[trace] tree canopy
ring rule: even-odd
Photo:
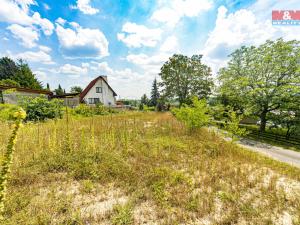
[[[71,93],[80,93],[84,90],[79,86],[75,86],[71,87],[71,91],[70,89]]]
[[[7,57],[3,57],[1,58],[0,59],[0,81],[1,81],[7,85],[19,86],[22,87],[34,89],[42,89],[42,85],[41,83],[36,77],[31,70],[29,66],[25,61],[21,60],[21,59],[16,62],[15,62],[11,59]]]
[[[300,92],[300,69],[299,65],[300,59],[300,50],[298,41],[286,41],[279,39],[275,41],[269,41],[257,47],[252,46],[248,48],[244,46],[234,52],[230,56],[230,60],[227,67],[220,70],[219,75],[219,79],[221,84],[220,89],[220,94],[229,100],[229,103],[234,102],[245,108],[260,118],[260,130],[264,132],[270,111],[282,110],[283,105],[293,101]]]
[[[169,97],[174,98],[178,100],[180,105],[189,101],[192,96],[196,96],[200,98],[207,97],[211,92],[213,84],[211,76],[211,68],[201,62],[202,55],[194,55],[190,57],[179,54],[175,54],[162,66],[160,74],[162,82],[160,84],[163,88],[164,94]]]

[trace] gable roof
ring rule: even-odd
[[[17,91],[30,93],[41,94],[50,95],[50,96],[54,94],[50,91],[46,90],[41,90],[26,88],[13,86],[7,85],[0,85],[0,90],[16,89],[15,90]]]
[[[98,77],[91,81],[85,89],[81,92],[80,97],[80,101],[84,100],[83,99],[89,91],[96,83],[97,81],[101,79],[102,80],[107,84],[108,88],[112,91],[114,96],[117,96],[116,92],[112,89],[108,83],[103,77],[104,76],[98,76]]]

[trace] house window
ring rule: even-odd
[[[96,93],[102,93],[102,87],[96,87]]]
[[[89,105],[90,104],[96,104],[100,103],[100,99],[98,98],[88,98]]]

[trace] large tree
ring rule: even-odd
[[[280,110],[284,103],[285,105],[293,99],[296,95],[300,93],[300,69],[299,65],[300,59],[300,50],[298,41],[285,41],[279,39],[275,41],[269,41],[257,47],[242,47],[231,54],[231,57],[227,67],[220,70],[219,77],[221,85],[220,91],[222,95],[226,97],[229,101],[237,103],[260,117],[260,130],[265,131],[267,120],[268,122],[268,113]]]
[[[151,96],[150,101],[150,105],[156,107],[158,103],[159,97],[160,96],[159,92],[156,78],[155,78],[152,85]]]
[[[189,101],[191,96],[196,96],[200,98],[206,97],[210,94],[213,84],[211,76],[211,68],[201,62],[202,55],[194,55],[190,57],[179,54],[175,54],[162,66],[160,74],[162,82],[160,83],[163,88],[163,91],[168,97],[177,99],[180,105]]]
[[[22,60],[19,60],[17,64],[18,68],[18,72],[15,74],[14,79],[16,81],[20,84],[21,87],[24,87],[34,89],[41,89],[43,88],[41,83],[36,77],[31,70],[28,64]]]
[[[42,89],[42,85],[40,81],[38,81],[38,80],[33,73],[27,63],[22,60],[18,60],[16,64],[12,59],[11,59],[7,57],[2,57],[4,58],[0,58],[0,80],[6,80],[2,82],[6,82],[8,85],[7,81],[10,80],[14,81],[18,84],[13,86],[18,86],[35,89]]]
[[[15,62],[11,59],[7,57],[3,57],[1,58],[0,59],[0,80],[4,80],[9,79],[13,80],[12,78],[15,76],[18,71],[18,68]]]

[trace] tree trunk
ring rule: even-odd
[[[260,126],[260,132],[264,132],[266,128],[267,118],[266,119],[267,115],[267,111],[265,110],[261,113],[260,118],[261,119],[260,123],[261,121]]]

